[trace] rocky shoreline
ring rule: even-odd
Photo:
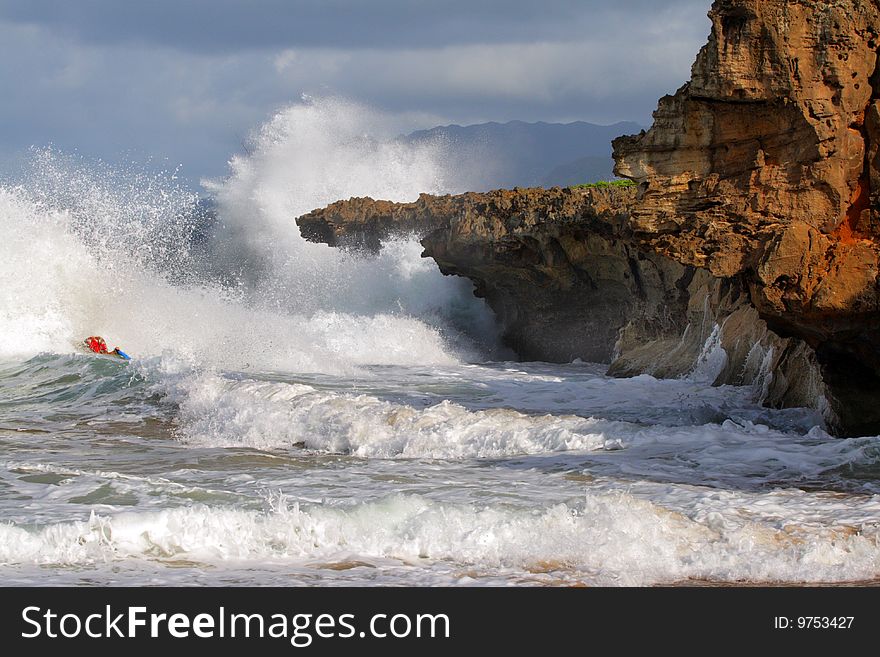
[[[337,246],[376,250],[390,233],[415,233],[443,273],[468,277],[499,317],[505,342],[522,358],[565,362],[575,358],[610,363],[609,373],[625,376],[646,372],[666,378],[692,371],[711,338],[722,357],[713,370],[715,383],[754,384],[761,400],[772,407],[811,406],[823,412],[830,428],[840,435],[880,434],[880,105],[880,8],[873,2],[717,0],[710,11],[713,31],[692,68],[692,81],[659,103],[651,130],[613,141],[617,173],[638,183],[635,189],[519,189],[436,197],[423,194],[416,202],[400,204],[368,199],[341,201],[296,219],[304,238]]]

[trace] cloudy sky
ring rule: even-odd
[[[33,145],[48,145],[111,161],[152,161],[182,164],[182,174],[190,180],[223,174],[229,155],[240,150],[242,141],[274,111],[306,95],[344,95],[398,116],[401,131],[451,123],[520,120],[612,122],[631,119],[647,126],[658,96],[672,92],[688,78],[690,65],[709,32],[707,0],[0,0],[0,170],[14,166],[15,154]]]

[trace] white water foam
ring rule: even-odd
[[[728,356],[721,343],[721,327],[716,323],[704,343],[690,376],[693,380],[710,384],[714,382],[727,365]]]
[[[817,496],[805,501],[799,491],[759,495],[691,490],[685,508],[660,505],[643,498],[641,494],[601,489],[587,492],[581,501],[528,510],[435,502],[420,496],[396,495],[377,502],[339,506],[290,504],[276,500],[271,511],[259,512],[202,506],[150,512],[126,512],[32,529],[0,524],[0,561],[9,564],[93,565],[126,559],[216,563],[231,562],[305,564],[316,561],[355,560],[378,563],[388,559],[428,569],[434,561],[453,561],[462,567],[505,568],[558,573],[597,584],[641,585],[689,578],[764,581],[827,581],[875,578],[880,572],[880,533],[876,524],[877,498],[845,503]],[[785,519],[804,504],[810,504],[813,518],[822,517],[829,525],[797,524]]]
[[[621,439],[604,435],[614,424],[624,428],[625,423],[604,422],[573,416],[530,416],[513,410],[500,408],[472,412],[458,404],[446,401],[422,410],[364,395],[341,394],[318,390],[307,385],[256,381],[235,381],[214,375],[200,375],[180,382],[174,392],[179,404],[180,436],[185,442],[198,445],[248,447],[260,449],[288,448],[298,445],[323,452],[344,453],[365,457],[477,458],[558,451],[615,448]]]
[[[264,450],[288,450],[297,446],[320,452],[374,458],[472,459],[573,452],[611,452],[622,450],[623,470],[643,476],[667,477],[675,481],[723,480],[753,486],[761,482],[798,478],[805,480],[853,463],[869,465],[880,460],[880,438],[831,439],[818,425],[805,434],[773,429],[759,422],[759,416],[745,408],[736,422],[730,419],[693,426],[679,426],[674,414],[670,425],[633,422],[564,413],[525,413],[505,407],[473,409],[447,399],[424,407],[384,400],[374,395],[348,393],[289,382],[250,380],[205,373],[178,377],[172,385],[166,379],[162,393],[178,405],[178,436],[186,444],[209,447],[243,447]],[[648,382],[639,377],[605,385],[607,401],[620,415],[626,415],[625,403],[638,407]],[[669,403],[669,413],[676,413],[676,397]],[[653,389],[660,390],[665,382],[653,380]],[[502,380],[498,393],[508,384]],[[545,397],[545,408],[553,403]]]
[[[68,353],[87,335],[101,334],[136,357],[164,355],[224,369],[260,368],[293,371],[346,372],[361,364],[448,364],[472,353],[455,327],[475,323],[484,334],[492,321],[483,303],[473,297],[465,280],[442,276],[430,262],[421,259],[417,242],[395,241],[376,259],[363,259],[302,240],[293,221],[297,215],[331,201],[356,194],[410,201],[421,191],[440,191],[440,156],[428,146],[405,146],[368,132],[388,120],[364,108],[334,100],[294,106],[278,114],[255,138],[251,156],[232,158],[230,178],[210,184],[217,197],[219,219],[206,246],[211,256],[204,260],[192,251],[198,222],[194,195],[173,184],[173,176],[126,175],[50,151],[36,151],[31,172],[20,187],[0,187],[0,226],[8,237],[0,247],[3,278],[11,282],[1,291],[0,356],[23,356],[45,351]]]
[[[302,240],[293,221],[297,216],[339,200],[359,195],[394,201],[414,201],[420,193],[448,192],[443,165],[444,154],[437,144],[403,144],[393,138],[394,126],[389,118],[363,106],[335,99],[319,99],[292,106],[278,113],[254,136],[252,153],[231,158],[229,178],[204,183],[214,195],[222,221],[212,250],[227,271],[240,270],[240,280],[261,304],[273,307],[295,307],[301,312],[328,310],[367,314],[397,312],[422,317],[448,312],[451,307],[486,329],[483,305],[472,297],[470,284],[459,278],[442,276],[432,261],[420,259],[421,248],[416,241],[392,240],[376,258],[360,259],[340,250]]]

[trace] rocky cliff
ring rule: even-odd
[[[757,312],[780,335],[800,337],[815,350],[826,381],[832,385],[840,420],[850,431],[876,433],[880,428],[880,290],[878,279],[880,248],[880,75],[877,52],[880,45],[880,8],[876,1],[858,0],[718,0],[711,9],[712,33],[693,66],[691,80],[674,95],[661,99],[652,128],[639,136],[615,139],[616,172],[639,183],[639,196],[631,216],[631,228],[643,244],[682,263],[706,269],[717,277],[741,277]]]
[[[445,197],[421,197],[416,203],[398,205],[355,198],[298,219],[304,236],[330,243],[356,243],[374,250],[390,229],[415,232],[444,272],[468,276],[498,314],[508,341],[523,358],[611,360],[611,372],[624,375],[647,371],[673,377],[692,367],[710,336],[727,354],[715,382],[760,383],[760,396],[769,404],[821,406],[832,427],[843,434],[880,434],[880,67],[880,9],[876,0],[717,0],[711,9],[712,33],[693,66],[691,82],[660,101],[650,131],[613,141],[618,174],[637,181],[637,190],[518,190]]]

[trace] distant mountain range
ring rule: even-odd
[[[451,172],[451,184],[459,190],[484,191],[495,188],[564,186],[612,178],[611,139],[621,135],[638,133],[643,127],[633,122],[621,122],[605,126],[579,121],[565,124],[557,123],[511,121],[507,123],[494,122],[465,126],[451,125],[413,132],[401,139],[413,143],[425,142],[440,143],[449,160],[446,169]]]

